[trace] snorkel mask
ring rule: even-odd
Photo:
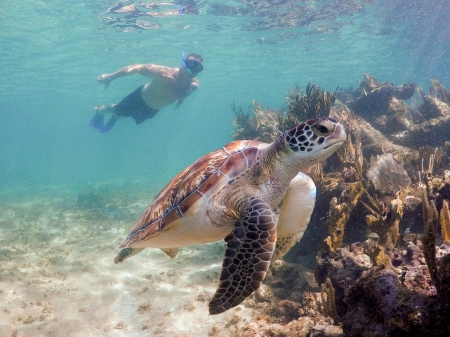
[[[192,76],[194,72],[196,73],[200,73],[203,69],[203,65],[198,61],[194,59],[187,60],[185,54],[184,50],[182,53],[182,65],[183,67],[186,71],[189,76]]]

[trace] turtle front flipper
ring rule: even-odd
[[[277,242],[275,251],[271,260],[281,259],[302,237],[306,229],[315,205],[316,195],[316,187],[312,179],[304,173],[300,172],[292,179],[283,200],[278,219],[277,230]]]
[[[232,232],[232,237],[228,235],[227,247],[224,256],[218,287],[209,305],[209,314],[218,314],[238,305],[244,301],[252,292],[258,289],[265,276],[269,266],[275,246],[277,233],[275,217],[269,205],[265,202],[256,198],[251,198],[249,207],[245,210],[242,218],[234,224],[234,228]]]

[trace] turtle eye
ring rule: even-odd
[[[334,129],[334,127],[333,123],[329,120],[321,120],[316,123],[316,124],[311,126],[311,128],[317,135],[322,136],[326,136],[332,133]]]

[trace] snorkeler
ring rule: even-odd
[[[192,53],[185,57],[184,52],[182,58],[183,60],[181,68],[173,68],[151,64],[135,64],[124,67],[111,74],[103,74],[96,79],[101,83],[104,84],[106,89],[112,81],[120,77],[131,75],[135,73],[151,78],[151,82],[138,88],[126,97],[120,103],[107,106],[94,107],[97,111],[90,124],[93,128],[98,129],[101,133],[105,133],[111,130],[118,119],[122,117],[131,117],[135,120],[136,124],[140,124],[146,120],[154,117],[160,109],[177,101],[177,108],[183,101],[183,100],[199,87],[199,81],[194,77],[203,70],[203,58],[198,54]],[[103,119],[104,113],[111,113],[113,114],[109,121],[104,126]]]

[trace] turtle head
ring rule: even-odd
[[[313,119],[299,124],[279,136],[284,138],[285,143],[289,149],[289,156],[296,166],[300,166],[301,170],[325,159],[335,152],[345,141],[347,136],[343,125],[339,122],[331,118],[324,118]]]

